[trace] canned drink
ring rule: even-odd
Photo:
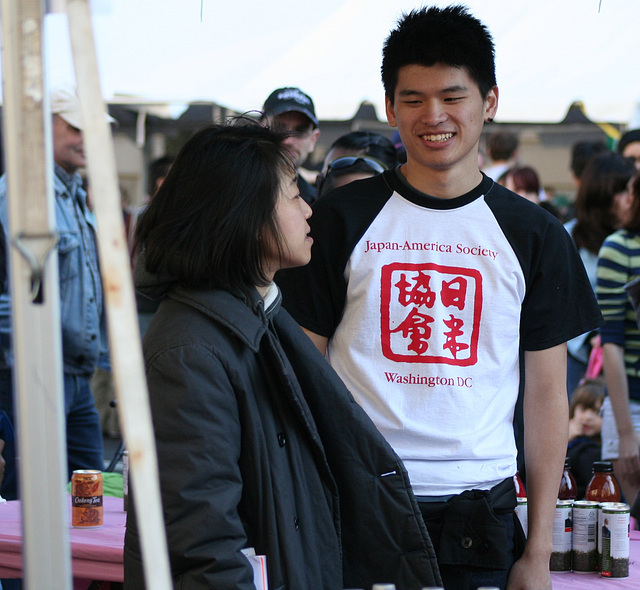
[[[597,570],[600,571],[602,563],[602,543],[603,537],[602,533],[603,521],[603,509],[607,507],[619,506],[620,507],[625,506],[625,503],[613,502],[600,502],[598,512],[598,521],[597,544]]]
[[[620,503],[615,505],[603,506],[602,511],[602,526],[600,530],[602,535],[602,551],[601,576],[611,578],[624,578],[629,576],[630,536],[630,507],[626,504]]]
[[[573,518],[572,553],[572,567],[574,572],[579,573],[590,573],[598,571],[597,535],[599,502],[582,500],[580,501],[574,501],[572,510]]]
[[[550,571],[558,573],[566,573],[571,571],[572,529],[573,531],[572,514],[573,500],[557,500],[554,516],[553,531],[553,549],[550,561]]]
[[[98,470],[75,470],[72,476],[72,526],[78,528],[100,528],[103,524],[103,479],[102,472]]]
[[[527,497],[517,497],[517,505],[515,509],[516,515],[517,515],[523,529],[526,538],[528,534],[528,514]]]

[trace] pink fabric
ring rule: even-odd
[[[630,534],[630,548],[629,577],[625,578],[603,578],[598,573],[584,574],[572,573],[574,572],[552,574],[552,578],[553,590],[596,590],[601,589],[614,590],[637,590],[640,586],[640,531],[634,531],[632,530]]]
[[[73,577],[94,580],[122,582],[124,578],[123,569],[123,550],[126,514],[123,510],[123,499],[104,496],[104,526],[98,529],[85,530],[74,528],[69,524],[69,531],[71,543],[72,565]],[[21,504],[19,500],[0,504],[0,578],[22,578],[22,545]]]
[[[585,379],[596,379],[601,373],[603,365],[603,350],[600,344],[600,340],[598,335],[597,340],[597,344],[592,348],[585,374]]]

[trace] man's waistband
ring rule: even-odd
[[[488,490],[469,490],[456,495],[434,496],[416,496],[416,500],[420,503],[437,504],[442,504],[450,502],[454,498],[463,498],[468,497],[469,499],[479,496],[486,496],[490,505],[498,511],[514,509],[516,505],[515,495],[515,486],[513,477],[509,477]]]

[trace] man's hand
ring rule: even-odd
[[[540,557],[529,557],[526,551],[523,555],[513,566],[510,572],[506,588],[508,590],[552,590],[552,586],[551,577],[549,571],[549,558],[544,556]]]
[[[640,487],[640,435],[634,431],[629,434],[624,436],[620,436],[619,441],[619,456],[618,463],[619,475],[629,481],[634,487]]]

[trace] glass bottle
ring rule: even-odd
[[[570,468],[570,460],[567,456],[565,459],[564,469],[558,494],[558,499],[565,500],[575,500],[577,497],[577,484]]]
[[[523,483],[520,477],[518,471],[514,476],[514,483],[517,497],[526,498],[526,491]]]
[[[586,489],[585,496],[585,500],[604,502],[620,502],[621,498],[621,490],[613,472],[613,464],[609,461],[597,461],[593,463],[593,475]]]

